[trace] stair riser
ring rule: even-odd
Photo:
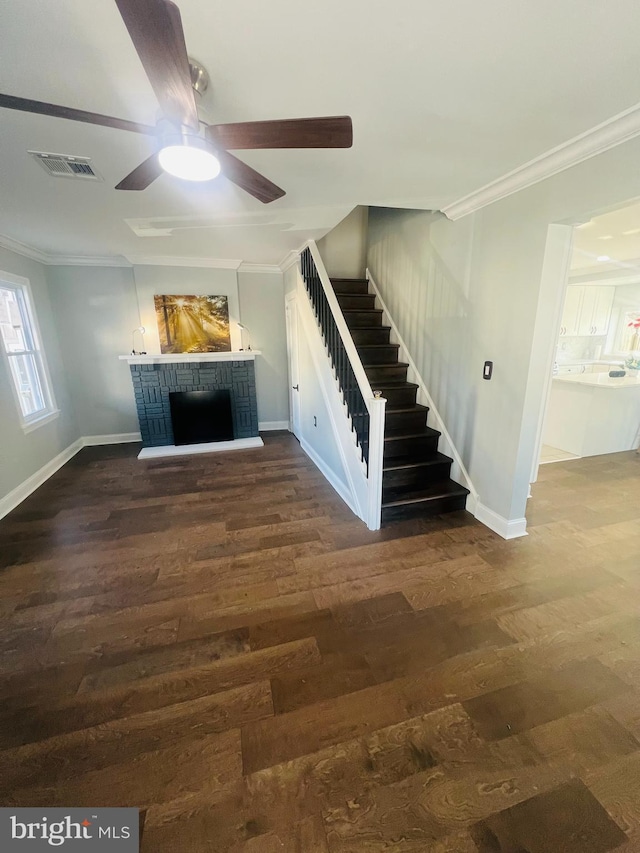
[[[368,346],[358,346],[358,350],[362,363],[367,365],[378,364],[389,364],[398,360],[398,350],[397,346],[389,345],[385,345],[381,347],[375,346]]]
[[[378,329],[352,329],[352,336],[356,346],[368,344],[385,344],[389,343],[390,329],[389,327],[381,327]]]
[[[385,440],[384,447],[384,459],[390,459],[400,456],[406,456],[410,454],[415,454],[417,458],[423,457],[427,454],[437,452],[438,436],[422,436],[403,438],[391,440]]]
[[[369,309],[375,307],[375,295],[371,294],[336,294],[337,296],[338,302],[342,309]]]
[[[385,431],[403,429],[409,431],[422,429],[426,426],[427,420],[427,413],[421,410],[414,412],[385,412]]]
[[[417,389],[412,387],[407,388],[391,389],[382,389],[382,395],[387,401],[387,406],[395,406],[404,405],[408,406],[415,405],[416,399]]]
[[[345,319],[349,328],[353,328],[375,326],[382,326],[382,311],[362,312],[348,310],[344,312]]]
[[[368,293],[368,281],[349,280],[339,279],[330,279],[335,292],[343,293],[364,294]]]
[[[385,471],[383,474],[383,493],[385,488],[393,488],[399,486],[414,486],[417,488],[423,488],[431,484],[439,481],[448,479],[450,475],[451,462],[441,462],[426,466],[419,466],[415,468],[404,468],[393,471]]]
[[[453,496],[423,501],[411,504],[396,507],[382,508],[382,522],[384,523],[399,519],[419,516],[420,517],[428,517],[459,510],[464,510],[466,503],[466,496]]]
[[[407,367],[400,365],[395,365],[391,366],[373,366],[367,367],[366,372],[368,378],[371,383],[387,381],[406,381]]]

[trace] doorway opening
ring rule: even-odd
[[[559,310],[539,445],[538,464],[546,464],[638,449],[640,439],[640,201],[600,215],[574,227],[572,245],[562,304]]]

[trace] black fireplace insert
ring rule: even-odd
[[[176,392],[169,393],[170,406],[175,445],[183,445],[230,440],[234,439],[230,389],[220,390]]]

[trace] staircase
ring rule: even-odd
[[[397,344],[390,343],[390,327],[382,325],[382,310],[375,308],[375,295],[369,293],[367,279],[346,279],[332,278],[331,283],[372,388],[380,391],[387,400],[383,460],[382,521],[409,515],[432,515],[464,509],[469,490],[450,479],[452,459],[437,450],[440,432],[427,426],[428,408],[416,403],[417,385],[407,381],[408,364],[399,361]]]

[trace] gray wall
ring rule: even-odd
[[[30,281],[35,311],[41,332],[43,349],[48,363],[54,393],[60,413],[56,419],[26,434],[22,430],[11,386],[11,379],[6,359],[0,356],[0,499],[4,497],[75,441],[80,435],[72,405],[52,310],[52,299],[45,275],[45,268],[37,262],[0,248],[0,270],[26,278]]]
[[[251,349],[260,350],[262,355],[257,357],[255,363],[259,422],[289,422],[288,373],[284,300],[284,282],[282,273],[247,273],[239,272],[238,278],[240,313],[243,324],[249,328]]]
[[[149,352],[160,353],[160,343],[156,322],[154,298],[156,294],[205,295],[226,295],[228,299],[231,341],[232,349],[240,349],[240,332],[237,326],[239,315],[237,274],[235,270],[211,268],[179,267],[145,265],[134,267],[134,276],[140,315],[140,324],[147,329],[146,346]]]
[[[129,352],[132,347],[131,331],[140,325],[132,268],[73,267],[48,267],[48,274],[61,345],[81,436],[106,435],[136,432],[139,430],[128,363],[117,360],[118,356]],[[136,335],[136,348],[140,347],[140,336]]]
[[[368,207],[358,206],[326,235],[317,242],[318,248],[328,273],[330,277],[343,278],[360,278],[364,276],[367,252],[367,231]]]
[[[138,424],[129,367],[117,357],[132,350],[132,330],[141,325],[146,327],[145,348],[150,353],[160,352],[153,297],[157,293],[200,294],[223,294],[228,296],[232,345],[235,350],[241,346],[238,324],[242,307],[242,319],[251,331],[252,348],[262,350],[265,355],[256,358],[259,421],[289,421],[283,287],[283,276],[279,273],[239,273],[227,269],[151,266],[128,268],[60,266],[47,269],[64,358],[82,436],[108,435],[138,432]],[[141,348],[140,335],[135,335],[136,350]],[[243,295],[240,307],[239,286]]]

